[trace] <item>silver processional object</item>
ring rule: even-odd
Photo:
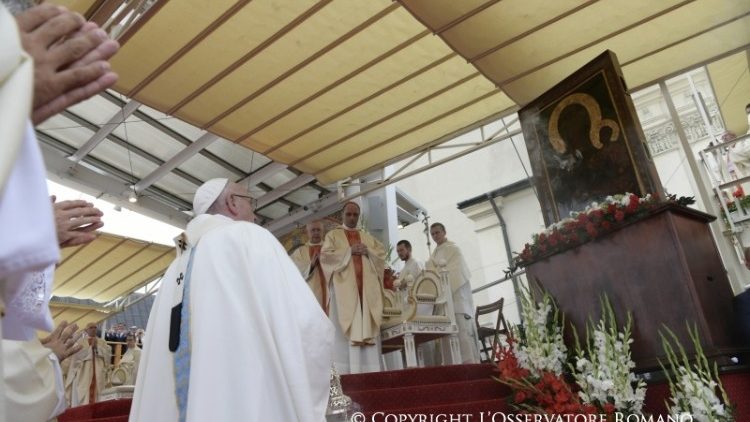
[[[337,371],[334,364],[332,365],[330,373],[329,399],[326,414],[328,421],[346,421],[348,418],[348,414],[353,410],[353,402],[351,398],[344,394],[341,384],[340,376]]]

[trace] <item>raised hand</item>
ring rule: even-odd
[[[34,124],[40,123],[51,116],[112,86],[117,80],[117,74],[111,71],[108,61],[119,49],[119,43],[109,39],[106,33],[95,24],[84,20],[82,16],[71,12],[64,8],[48,4],[44,4],[28,10],[16,16],[23,48],[34,59],[34,96],[32,118]]]
[[[74,323],[69,325],[66,320],[59,324],[49,336],[41,340],[41,343],[55,354],[60,362],[78,352],[82,349],[82,345],[75,340],[79,337],[76,334],[78,330],[78,326]]]
[[[52,196],[57,236],[60,247],[68,247],[77,246],[91,242],[96,238],[95,231],[103,226],[101,219],[103,213],[92,204],[82,200],[63,201],[56,203],[56,197]]]

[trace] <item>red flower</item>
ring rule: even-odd
[[[616,408],[612,403],[606,402],[603,407],[603,411],[607,414],[611,414],[615,412]]]
[[[499,347],[496,353],[496,357],[498,358],[498,368],[500,372],[501,378],[510,379],[521,379],[526,377],[529,375],[529,371],[520,367],[518,360],[513,350],[513,344],[515,343],[515,339],[511,336],[507,337],[508,347]]]
[[[593,223],[588,223],[586,226],[586,230],[590,237],[596,237],[598,233],[597,232],[596,228]]]
[[[582,406],[581,411],[583,413],[590,414],[594,414],[598,413],[596,407],[590,404],[586,404]]]
[[[527,393],[524,391],[517,391],[515,395],[514,400],[516,403],[520,403],[524,402],[527,398]]]
[[[744,189],[743,190],[742,186],[738,186],[736,190],[733,192],[733,196],[736,198],[741,198],[745,196]]]
[[[567,219],[561,224],[556,225],[550,231],[537,234],[533,236],[533,243],[525,245],[523,251],[515,260],[516,265],[523,266],[543,255],[559,250],[560,244],[575,245],[584,240],[592,239],[611,230],[614,225],[625,220],[626,216],[649,210],[655,206],[655,197],[650,198],[647,202],[641,203],[641,198],[634,194],[628,194],[628,206],[624,206],[619,202],[607,203],[605,208],[595,208],[586,213],[578,213],[575,218]],[[738,191],[734,193],[738,195],[745,193]]]
[[[634,213],[638,208],[640,204],[638,195],[631,194],[629,198],[630,199],[627,207],[626,210],[627,213]]]
[[[541,394],[537,397],[537,401],[541,403],[541,404],[550,405],[554,403],[554,400],[551,394],[545,393]],[[537,388],[541,389],[544,387],[539,387]]]

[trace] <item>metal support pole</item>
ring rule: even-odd
[[[509,266],[512,265],[512,261],[513,261],[509,237],[507,233],[507,227],[499,208],[491,195],[487,194],[487,198],[491,205],[499,221],[499,224],[502,232],[506,254]],[[523,314],[521,309],[520,300],[518,300],[521,296],[521,292],[518,283],[518,279],[517,275],[513,275],[511,279],[513,284],[514,293],[517,299],[516,303],[521,324],[523,324]]]
[[[676,130],[682,149],[685,154],[688,165],[693,177],[697,183],[698,195],[709,213],[717,214],[717,209],[702,177],[700,171],[699,166],[681,123],[675,106],[668,89],[665,81],[660,81],[659,86],[665,101]],[[744,288],[740,275],[739,268],[739,263],[735,253],[726,240],[722,233],[720,222],[717,220],[708,224],[721,255],[725,260],[724,264],[732,289],[735,293],[742,292]],[[730,257],[736,257],[733,261],[729,263]]]

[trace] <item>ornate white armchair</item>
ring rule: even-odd
[[[442,267],[439,275],[432,271],[423,271],[414,283],[404,291],[386,291],[384,299],[384,317],[381,326],[381,337],[384,351],[390,351],[395,348],[404,350],[407,367],[424,366],[420,355],[417,359],[417,347],[421,344],[445,336],[449,336],[453,363],[458,365],[461,361],[458,339],[458,329],[453,308],[452,293],[447,280],[447,271]]]
[[[113,387],[115,386],[126,385],[128,376],[126,369],[120,366],[119,366],[111,370],[109,377],[110,383]]]
[[[395,292],[388,289],[383,289],[383,319],[380,327],[396,325],[402,321],[404,310],[403,304],[401,300],[401,292]]]

